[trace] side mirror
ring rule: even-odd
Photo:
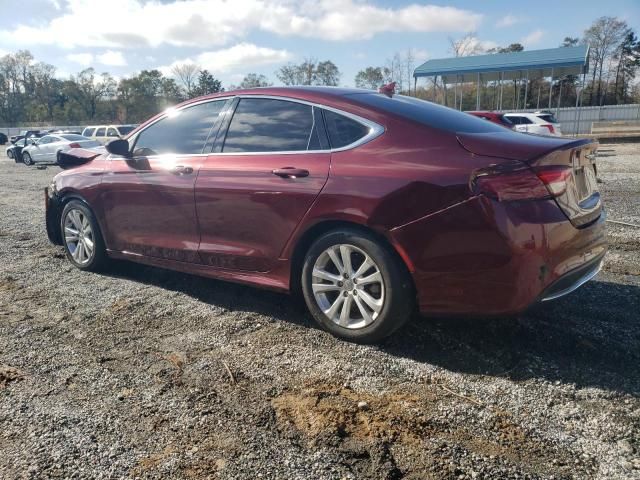
[[[126,157],[130,157],[129,146],[129,142],[124,139],[114,139],[106,144],[105,148],[109,153],[120,156]]]

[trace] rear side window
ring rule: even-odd
[[[83,136],[87,137],[91,137],[95,131],[95,128],[85,128],[83,132],[82,133]]]
[[[504,128],[492,122],[488,122],[480,118],[449,108],[415,98],[401,95],[395,95],[390,98],[384,94],[376,93],[355,93],[346,96],[368,106],[409,119],[430,127],[453,132],[478,133],[504,132]]]
[[[539,118],[546,122],[551,123],[557,123],[557,120],[553,114],[544,114],[542,115],[537,115],[538,117]]]
[[[223,152],[266,152],[289,151],[304,151],[312,149],[318,149],[318,139],[314,123],[313,106],[284,100],[257,98],[241,98],[230,123],[223,147]]]
[[[211,129],[217,121],[227,101],[227,99],[204,103],[172,112],[139,133],[135,142],[134,155],[141,156],[147,156],[174,153],[175,154],[201,154]]]
[[[107,136],[110,137],[118,137],[118,133],[115,128],[108,128],[107,132]]]
[[[105,135],[105,128],[98,128],[96,132],[95,136],[100,137],[104,137]]]
[[[81,141],[86,139],[83,136],[74,134],[65,134],[60,136],[65,140],[74,141]]]
[[[332,148],[340,148],[354,143],[368,134],[370,130],[368,127],[352,119],[329,110],[323,110],[326,127],[330,142]]]

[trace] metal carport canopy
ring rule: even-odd
[[[561,77],[572,74],[577,75],[587,73],[589,49],[587,45],[572,47],[564,47],[549,49],[459,57],[429,60],[414,70],[414,78],[440,76],[445,83],[466,82],[476,82],[479,76],[484,81],[504,80],[522,78],[527,70],[529,79],[545,77]]]

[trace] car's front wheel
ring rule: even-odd
[[[22,155],[23,159],[23,163],[28,166],[30,166],[34,164],[34,163],[28,152],[24,152]]]
[[[352,341],[363,343],[374,343],[390,335],[408,320],[414,309],[414,295],[411,279],[405,267],[388,246],[370,234],[356,230],[347,229],[325,233],[311,246],[306,256],[302,270],[302,287],[307,306],[318,323],[336,336]]]
[[[14,157],[14,155],[13,150],[8,150],[7,153],[7,155],[9,159],[13,159]]]
[[[73,265],[82,270],[93,271],[99,271],[104,268],[107,258],[104,242],[98,225],[92,211],[83,203],[77,200],[73,200],[65,205],[61,217],[61,228],[63,243],[67,257]]]

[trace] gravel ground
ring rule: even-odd
[[[39,478],[246,478],[315,479],[640,478],[640,229],[610,223],[611,249],[602,275],[569,297],[535,308],[518,318],[477,320],[417,318],[381,347],[358,346],[342,342],[315,328],[309,316],[288,296],[127,263],[116,263],[109,274],[85,274],[71,267],[60,248],[49,244],[44,230],[43,188],[58,169],[37,170],[0,159],[0,479]],[[602,145],[599,171],[609,219],[640,224],[640,145]]]

